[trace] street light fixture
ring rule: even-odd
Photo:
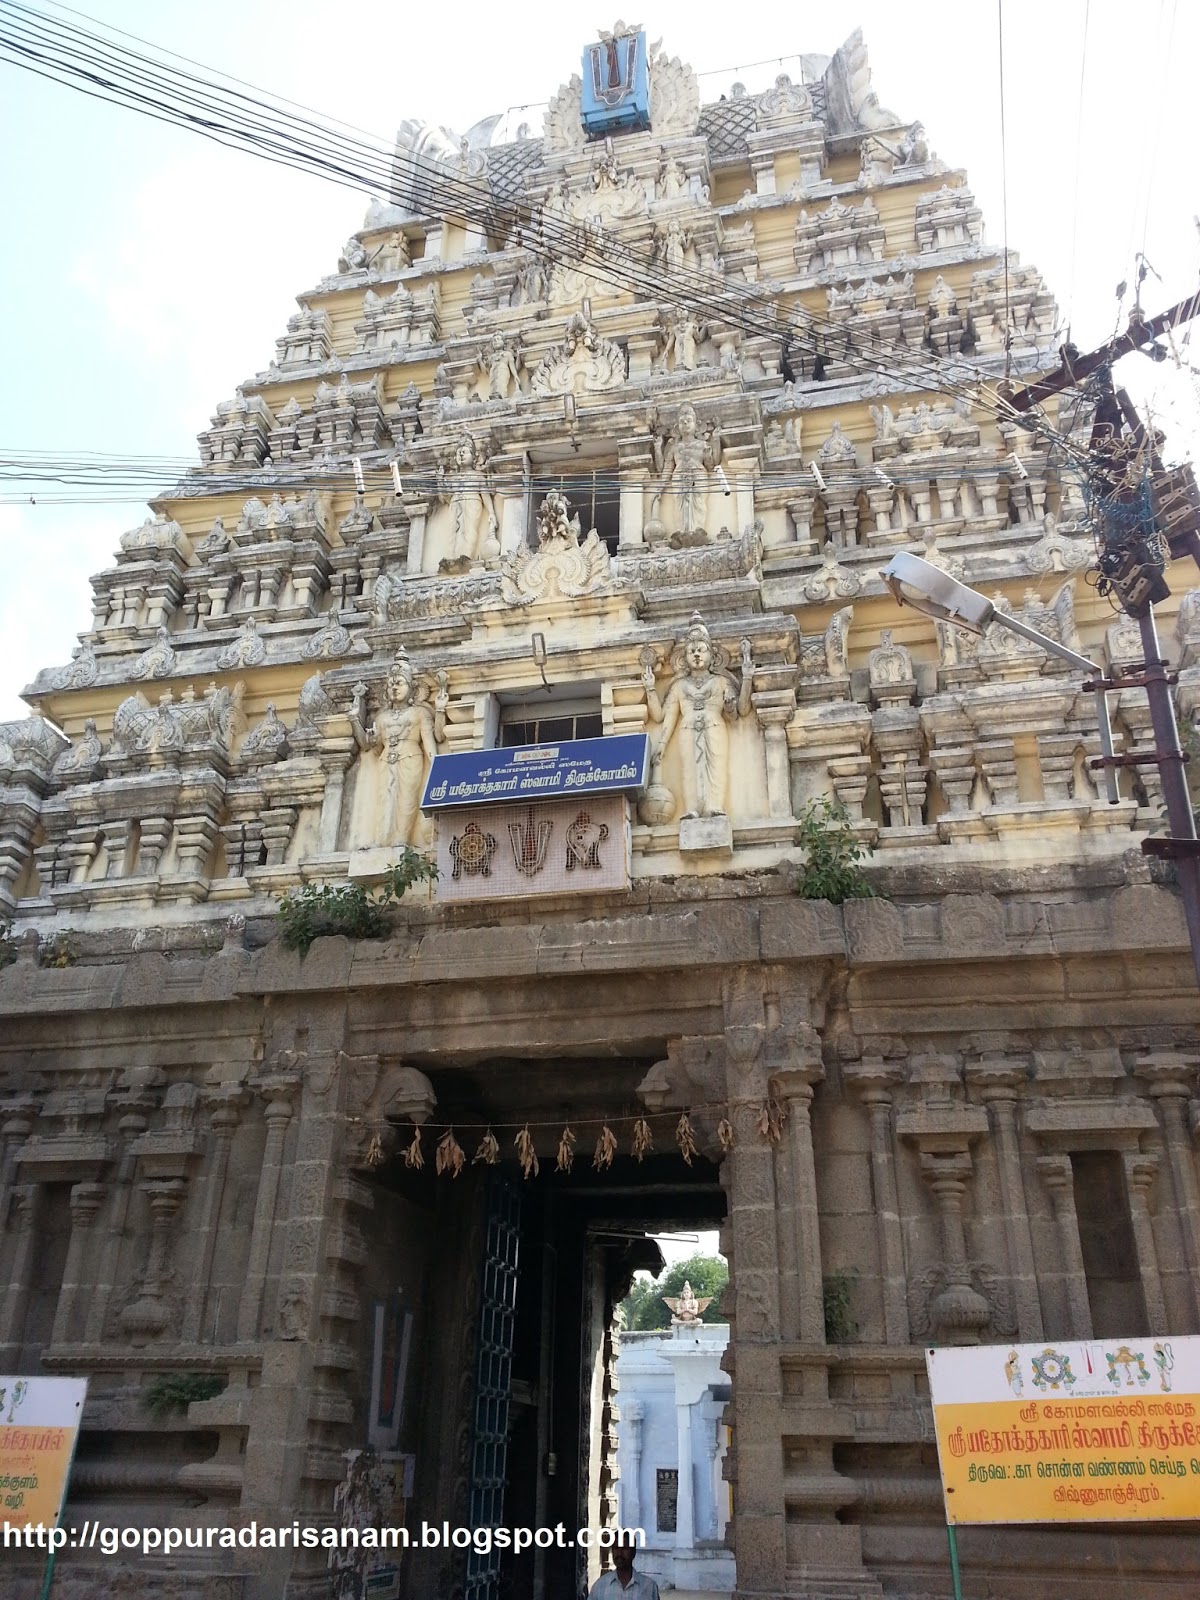
[[[1135,754],[1115,755],[1107,701],[1108,690],[1130,686],[1145,686],[1150,704],[1155,743],[1154,761],[1159,767],[1172,837],[1143,840],[1143,853],[1175,859],[1196,977],[1200,984],[1200,852],[1192,807],[1183,772],[1183,761],[1164,662],[1160,659],[1152,610],[1140,622],[1147,660],[1141,673],[1107,677],[1103,668],[1007,612],[1000,611],[985,597],[926,560],[907,552],[896,553],[881,577],[898,604],[910,606],[928,616],[981,635],[992,622],[1034,643],[1093,676],[1084,686],[1095,694],[1102,756],[1096,764],[1104,769],[1108,801],[1117,804],[1116,767],[1146,759]]]
[[[1120,801],[1113,759],[1114,753],[1104,670],[1101,665],[1072,650],[1013,615],[997,609],[991,601],[929,561],[907,552],[897,552],[881,577],[899,605],[908,605],[924,614],[981,635],[994,623],[1032,642],[1094,677],[1089,687],[1095,692],[1099,733],[1103,756],[1107,800],[1114,805]]]

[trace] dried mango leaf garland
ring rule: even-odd
[[[435,1168],[438,1175],[448,1171],[456,1178],[467,1164],[465,1154],[455,1137],[452,1127],[443,1136],[436,1147],[435,1160]]]
[[[682,1157],[685,1163],[690,1166],[694,1157],[698,1152],[698,1148],[688,1114],[686,1110],[681,1116],[676,1128],[675,1135]]]
[[[617,1141],[610,1127],[605,1123],[598,1138],[594,1154],[593,1165],[596,1170],[603,1170],[611,1168],[614,1157],[617,1151]]]
[[[514,1141],[520,1166],[525,1179],[538,1174],[539,1164],[528,1123],[518,1133]]]
[[[569,1173],[572,1169],[575,1153],[576,1135],[568,1125],[563,1130],[558,1146],[556,1166],[558,1170]]]
[[[500,1160],[500,1147],[494,1134],[489,1126],[473,1157],[473,1163],[483,1163],[487,1165],[497,1165]]]

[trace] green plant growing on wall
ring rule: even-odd
[[[307,884],[282,896],[277,916],[282,946],[306,954],[316,938],[340,934],[352,939],[386,939],[392,927],[387,912],[416,883],[436,880],[439,869],[414,849],[406,846],[379,886],[372,891],[357,883],[334,885]]]
[[[858,1325],[851,1315],[854,1274],[838,1272],[824,1277],[822,1282],[824,1323],[826,1340],[831,1344],[844,1344],[854,1341],[858,1331]]]
[[[797,840],[806,854],[797,883],[797,892],[805,899],[825,899],[836,905],[850,899],[873,897],[875,893],[858,864],[870,853],[853,829],[844,808],[823,797],[808,803],[798,822]]]
[[[194,1372],[178,1374],[164,1374],[151,1381],[142,1392],[141,1399],[146,1409],[160,1419],[176,1414],[184,1414],[191,1403],[211,1399],[225,1390],[227,1380],[223,1375]]]
[[[39,964],[43,967],[63,969],[73,966],[78,958],[78,951],[70,934],[65,931],[56,934],[42,946],[39,952]]]

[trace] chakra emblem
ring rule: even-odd
[[[545,819],[535,824],[533,807],[528,807],[525,823],[510,822],[508,826],[516,869],[527,877],[535,876],[544,866],[548,843],[553,827],[553,819]]]
[[[566,831],[566,870],[571,871],[578,867],[586,869],[599,869],[601,865],[599,851],[609,832],[608,825],[593,823],[587,810],[581,810]]]
[[[462,875],[489,877],[491,869],[492,858],[497,846],[496,836],[484,832],[476,822],[472,821],[467,824],[462,833],[451,839],[449,850],[453,863],[452,878],[458,880]]]
[[[1069,1389],[1078,1381],[1071,1372],[1067,1356],[1047,1347],[1040,1356],[1031,1357],[1034,1386],[1040,1389],[1057,1390],[1065,1385]]]

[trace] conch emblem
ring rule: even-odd
[[[586,869],[599,869],[601,865],[599,854],[600,845],[607,839],[609,831],[608,824],[594,823],[587,811],[581,810],[566,831],[566,870],[571,871],[578,867]]]

